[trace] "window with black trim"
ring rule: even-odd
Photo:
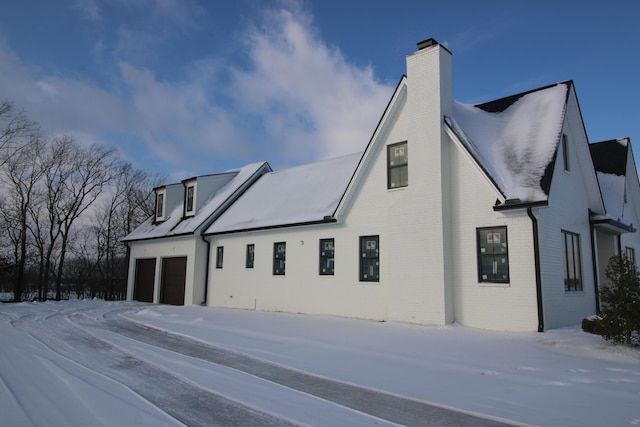
[[[477,244],[478,266],[478,278],[479,282],[501,283],[509,283],[509,257],[508,252],[507,229],[506,225],[499,227],[489,227],[477,228]]]
[[[273,275],[285,275],[286,255],[286,242],[278,242],[274,244],[273,272]]]
[[[568,141],[568,137],[565,133],[562,136],[562,148],[563,162],[564,170],[568,172],[570,171],[570,163],[569,152]]]
[[[408,186],[408,146],[406,141],[387,146],[387,153],[388,185],[388,189],[404,187]]]
[[[160,192],[156,193],[156,220],[163,220],[164,218],[164,201],[165,193],[163,192]]]
[[[378,234],[373,236],[360,236],[360,281],[367,282],[379,282],[379,238]]]
[[[568,231],[562,230],[562,247],[563,251],[564,279],[565,291],[583,291],[581,263],[580,235]]]
[[[195,186],[193,185],[188,185],[186,189],[186,197],[185,210],[185,214],[194,214],[194,206]]]
[[[219,269],[223,268],[223,263],[224,247],[219,245],[216,249],[216,268]]]
[[[320,249],[319,247],[320,258],[319,275],[334,275],[334,242],[335,244],[333,237],[328,239],[320,239]]]
[[[625,255],[634,266],[636,264],[635,253],[635,249],[627,246],[626,248],[625,246]]]
[[[254,268],[254,263],[255,245],[253,244],[247,244],[246,251],[246,260],[245,267],[248,268]]]

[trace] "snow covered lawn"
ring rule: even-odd
[[[161,306],[135,303],[92,301],[69,301],[40,303],[0,304],[0,417],[2,426],[63,426],[181,425],[179,413],[197,412],[199,404],[238,418],[238,423],[333,425],[391,425],[387,421],[269,380],[262,376],[200,357],[180,353],[135,337],[135,327],[128,336],[117,325],[149,326],[169,337],[189,337],[224,356],[250,357],[287,371],[327,379],[420,402],[426,402],[495,420],[542,426],[591,426],[640,425],[640,351],[611,345],[598,337],[581,332],[578,327],[540,333],[511,333],[476,330],[459,326],[429,327],[328,317],[193,307]]]

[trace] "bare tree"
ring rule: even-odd
[[[41,141],[35,134],[32,139],[22,146],[14,154],[5,160],[4,169],[4,174],[0,175],[11,202],[5,204],[2,210],[4,217],[13,228],[7,232],[15,246],[15,260],[16,264],[14,290],[14,301],[20,301],[23,289],[25,268],[27,261],[27,251],[29,211],[37,196],[37,185],[43,173],[38,156],[43,146]]]
[[[25,147],[23,140],[31,140],[38,132],[36,123],[29,120],[24,110],[17,111],[13,103],[9,101],[2,101],[0,104],[0,167],[9,159],[19,151]]]
[[[128,256],[128,247],[120,240],[131,232],[135,227],[150,216],[153,211],[153,199],[149,188],[160,181],[160,177],[149,175],[146,171],[136,170],[128,163],[121,163],[109,189],[94,212],[95,221],[85,238],[94,244],[94,258],[98,261],[96,268],[103,284],[102,295],[105,299],[111,300],[124,298],[126,290],[126,280]],[[83,253],[87,252],[85,245]]]
[[[115,159],[115,149],[97,145],[93,145],[87,148],[80,147],[73,139],[67,137],[55,138],[50,147],[46,170],[44,175],[47,192],[47,206],[49,221],[49,246],[45,256],[45,281],[51,272],[53,251],[59,243],[59,257],[54,278],[56,300],[60,300],[63,268],[73,225],[78,219],[96,200],[102,192],[103,188],[113,179],[113,170]]]

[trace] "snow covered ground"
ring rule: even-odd
[[[0,304],[0,424],[8,426],[90,426],[261,425],[392,425],[392,421],[403,424],[401,411],[431,411],[429,402],[437,408],[454,408],[462,413],[455,425],[478,425],[479,420],[543,426],[609,426],[640,425],[640,351],[610,344],[598,337],[581,332],[578,327],[540,333],[511,333],[476,330],[459,326],[429,327],[328,317],[193,307],[161,306],[137,303],[92,301],[67,301],[63,302]],[[435,411],[415,424],[447,425]],[[463,418],[475,414],[482,418]]]

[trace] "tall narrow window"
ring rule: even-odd
[[[376,236],[364,236],[360,237],[360,281],[369,282],[379,282],[379,236],[375,235]]]
[[[509,262],[507,236],[507,227],[487,227],[487,228],[477,228],[478,277],[479,282],[509,283]]]
[[[274,244],[274,248],[273,271],[273,275],[285,275],[286,253],[286,242],[278,242]]]
[[[320,262],[319,275],[334,275],[334,238],[328,239],[320,239]]]
[[[390,189],[408,186],[408,149],[407,142],[402,142],[387,146],[387,153],[388,185],[388,189]]]
[[[625,247],[625,254],[631,263],[635,265],[635,249],[631,247]]]
[[[164,198],[165,194],[162,192],[156,194],[156,220],[163,220],[164,218]]]
[[[570,171],[570,163],[569,152],[568,141],[568,137],[565,133],[562,136],[562,150],[563,160],[564,170],[568,172]]]
[[[254,268],[254,261],[255,245],[253,244],[247,244],[246,251],[246,262],[245,267],[248,268]]]
[[[194,185],[188,185],[186,191],[186,200],[185,213],[188,214],[193,214],[194,212],[194,197],[195,189]]]
[[[219,269],[223,268],[223,263],[224,247],[219,245],[216,249],[216,268]]]
[[[580,235],[562,230],[563,257],[564,271],[564,279],[565,291],[583,291],[581,264]]]

